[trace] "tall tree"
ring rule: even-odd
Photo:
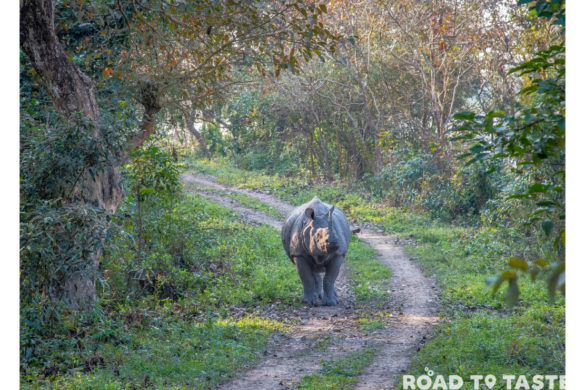
[[[130,92],[134,92],[143,109],[139,131],[127,135],[127,144],[123,151],[114,155],[98,167],[87,166],[76,181],[73,191],[57,195],[67,204],[82,204],[104,211],[103,218],[116,210],[124,195],[121,183],[120,169],[130,150],[141,146],[155,131],[156,115],[162,108],[184,107],[184,101],[190,101],[195,108],[218,96],[218,85],[228,78],[230,69],[242,61],[254,61],[262,72],[271,69],[277,76],[282,68],[296,69],[302,51],[305,56],[320,43],[333,44],[331,35],[321,21],[326,6],[294,0],[289,2],[265,1],[238,2],[226,1],[166,1],[144,0],[106,4],[99,2],[91,3],[98,11],[103,9],[104,15],[115,14],[120,18],[127,37],[128,46],[113,65],[119,66],[118,76],[129,80],[125,84]],[[59,40],[55,30],[56,0],[22,0],[20,10],[20,29],[21,49],[27,55],[45,92],[60,115],[65,119],[78,121],[89,129],[97,144],[107,154],[108,141],[101,130],[103,121],[96,97],[95,84],[71,59]],[[95,278],[101,251],[95,250],[87,255],[85,267],[68,273],[62,293],[75,308],[92,304],[96,297]],[[104,77],[113,74],[113,68],[105,68]],[[90,12],[88,18],[99,17]]]
[[[69,58],[55,34],[55,0],[24,0],[20,10],[20,31],[21,47],[28,57],[37,73],[45,91],[56,109],[64,117],[69,118],[79,115],[93,124],[93,136],[99,137],[100,112],[97,103],[93,81],[80,70]],[[69,201],[87,203],[111,212],[116,210],[124,194],[121,184],[119,166],[111,165],[91,176],[89,171],[85,171],[76,186],[74,193],[69,196]],[[99,251],[90,255],[88,269],[71,272],[65,286],[65,295],[75,308],[95,301],[95,272],[101,255]],[[144,123],[145,132],[151,128],[151,123]],[[145,117],[153,115],[145,112]]]

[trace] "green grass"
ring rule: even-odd
[[[255,172],[243,170],[230,166],[223,160],[214,158],[213,160],[199,160],[195,159],[187,160],[188,166],[196,171],[213,175],[221,182],[225,184],[238,186],[242,188],[257,189],[261,188],[266,189],[277,188],[281,182],[278,176],[270,176],[259,174]]]
[[[268,334],[284,329],[282,324],[271,320],[256,318],[248,318],[237,320],[229,319],[211,320],[202,323],[187,321],[161,323],[155,326],[126,333],[124,343],[108,342],[98,344],[91,357],[101,363],[88,373],[85,368],[74,370],[71,374],[59,376],[53,381],[24,384],[23,388],[38,388],[46,386],[61,389],[101,389],[144,388],[149,384],[155,388],[166,389],[205,389],[228,380],[238,371],[254,365],[258,360],[258,351],[265,347]],[[64,359],[71,357],[65,354]]]
[[[368,348],[352,352],[339,359],[329,360],[324,362],[324,367],[317,373],[306,376],[296,385],[296,389],[309,389],[313,390],[330,389],[347,390],[352,389],[357,383],[359,376],[367,365],[371,362],[375,355],[375,350]]]
[[[244,193],[230,192],[226,195],[234,199],[244,206],[263,212],[268,215],[272,216],[276,218],[281,219],[285,217],[278,210],[271,206],[256,199],[256,198]]]
[[[312,345],[311,349],[314,350],[321,351],[325,351],[333,342],[333,337],[329,334],[325,334],[317,339],[317,341]]]
[[[315,184],[311,183],[306,179],[290,178],[276,175],[271,176],[256,172],[243,170],[228,165],[225,161],[219,159],[215,160],[193,160],[188,162],[189,167],[199,172],[211,174],[215,176],[219,182],[241,188],[254,189],[271,190],[277,196],[294,204],[301,204],[309,201],[315,196],[319,196],[320,199],[327,202],[332,202],[340,199],[345,193],[349,196],[352,202],[366,205],[366,201],[353,194],[347,194],[347,192],[340,188],[326,184]]]
[[[564,307],[544,304],[533,306],[521,313],[504,316],[482,311],[446,323],[438,327],[435,337],[423,347],[412,363],[408,373],[415,376],[425,374],[425,366],[433,370],[438,375],[458,375],[465,379],[474,374],[492,374],[501,379],[503,374],[525,375],[529,378],[537,374],[564,375],[564,349],[565,341]],[[464,389],[472,389],[471,383],[467,379]]]
[[[206,191],[216,193],[225,196],[229,197],[235,200],[243,206],[263,212],[268,215],[272,216],[279,219],[283,219],[285,216],[280,213],[277,209],[255,198],[248,194],[244,193],[234,192],[222,190],[216,188],[210,187],[202,187]]]
[[[381,319],[379,318],[375,318],[368,316],[359,319],[358,321],[360,329],[360,330],[364,331],[368,331],[384,329],[386,326],[385,322]]]
[[[401,237],[411,239],[405,251],[418,262],[427,273],[435,275],[442,290],[441,296],[445,322],[438,325],[433,339],[423,346],[410,367],[408,373],[415,376],[425,374],[425,367],[445,376],[452,374],[467,378],[472,374],[493,374],[500,378],[504,374],[526,375],[545,374],[564,374],[564,344],[564,299],[558,297],[554,303],[549,301],[544,281],[530,282],[528,277],[521,278],[521,292],[519,304],[512,310],[505,305],[505,287],[494,295],[486,283],[487,278],[499,273],[505,266],[505,260],[515,249],[515,231],[500,233],[486,227],[475,229],[437,222],[405,213],[393,212],[388,214],[383,223],[384,229]]]
[[[409,237],[415,240],[406,246],[406,253],[415,258],[427,273],[435,275],[442,289],[442,301],[448,308],[461,305],[474,309],[503,309],[505,305],[505,287],[494,295],[486,284],[486,279],[501,271],[506,265],[505,259],[510,255],[513,243],[501,241],[501,236],[496,236],[488,228],[474,229],[418,219],[414,219],[409,215],[392,214],[384,223],[384,230],[404,238]],[[520,306],[535,304],[547,299],[547,291],[543,282],[530,283],[527,277],[521,280],[522,289]]]
[[[502,270],[512,244],[499,239],[490,228],[472,232],[468,229],[445,225],[435,224],[426,228],[415,226],[408,233],[416,237],[416,244],[407,246],[407,253],[416,258],[427,272],[436,275],[442,290],[441,296],[444,307],[446,321],[438,326],[434,338],[423,347],[412,363],[408,373],[415,376],[425,374],[425,367],[434,370],[436,374],[450,375],[455,374],[467,379],[472,374],[492,374],[500,378],[504,374],[524,375],[547,374],[564,374],[565,333],[564,300],[558,296],[555,302],[550,302],[544,281],[530,282],[528,277],[521,278],[521,292],[519,304],[513,309],[506,308],[504,287],[494,295],[486,284],[485,279]]]

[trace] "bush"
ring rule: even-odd
[[[499,166],[495,164],[479,163],[467,166],[444,160],[438,160],[436,154],[397,149],[391,152],[389,158],[390,162],[385,165],[380,176],[365,175],[360,184],[371,194],[374,199],[383,200],[396,207],[405,207],[427,213],[432,217],[444,220],[452,220],[460,218],[469,222],[477,220],[485,203],[494,198],[499,192],[503,182],[508,179],[503,175]]]

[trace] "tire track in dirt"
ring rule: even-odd
[[[390,236],[364,229],[360,237],[378,252],[378,260],[392,269],[391,284],[394,301],[399,304],[399,312],[395,319],[381,334],[381,347],[373,362],[364,370],[355,389],[392,389],[399,381],[399,375],[406,372],[411,359],[431,335],[433,327],[438,321],[437,315],[438,309],[438,298],[437,289],[433,280],[423,274],[417,265],[410,260]]]
[[[366,334],[357,330],[359,314],[354,311],[354,302],[343,267],[338,279],[337,288],[340,298],[340,305],[333,307],[306,307],[294,314],[299,322],[293,335],[285,336],[275,341],[270,353],[261,360],[258,366],[220,388],[225,389],[289,389],[304,376],[317,371],[322,367],[321,360],[335,358],[367,346],[377,348],[376,356],[360,377],[356,389],[378,390],[395,388],[399,382],[399,375],[405,372],[412,358],[419,348],[431,335],[433,327],[437,322],[438,302],[437,290],[433,280],[422,273],[418,266],[405,255],[395,239],[388,235],[362,228],[359,237],[377,251],[379,261],[391,268],[392,310],[386,327]],[[245,220],[268,224],[280,230],[282,221],[258,211],[243,206],[229,196],[221,195],[217,191],[245,193],[277,209],[281,214],[287,216],[295,207],[269,194],[258,191],[237,188],[217,183],[211,175],[186,173],[181,177],[191,192],[196,192],[241,214]]]

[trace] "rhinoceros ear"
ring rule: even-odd
[[[314,209],[309,207],[305,209],[305,214],[308,218],[313,219],[314,219]]]

